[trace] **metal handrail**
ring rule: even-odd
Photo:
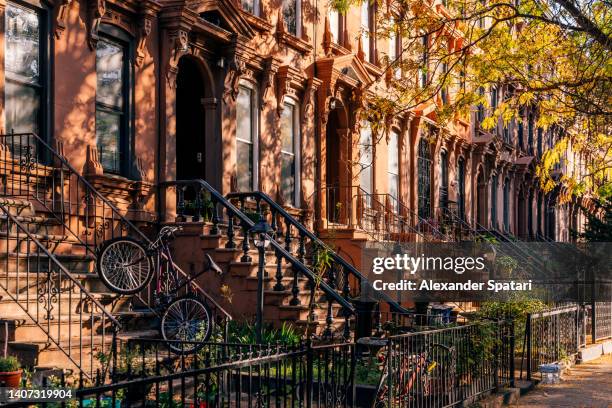
[[[266,202],[276,213],[280,215],[303,235],[322,248],[326,249],[331,255],[332,259],[348,271],[362,285],[369,284],[369,280],[358,271],[358,270],[309,230],[300,222],[292,216],[281,206],[266,194],[260,191],[252,192],[238,192],[226,194],[228,199],[235,198],[242,198],[257,197]],[[397,303],[389,298],[386,294],[382,293],[385,300],[395,312],[407,312],[407,310]]]
[[[332,298],[352,314],[355,314],[355,310],[352,304],[340,296],[336,291],[323,281],[318,279],[312,271],[292,255],[272,237],[266,234],[266,236],[270,241],[273,248],[278,253],[295,268],[312,282],[317,282],[324,293]],[[241,224],[250,229],[256,224],[236,207],[225,197],[222,195],[208,183],[201,179],[195,179],[193,180],[179,180],[162,182],[160,185],[165,186],[188,186],[197,184],[204,189],[211,195],[211,199],[219,203],[229,211],[231,216],[238,218]]]
[[[1,203],[0,208],[9,221],[18,227],[21,232],[32,242],[37,246],[39,256],[41,251],[48,258],[48,262],[52,262],[67,279],[71,281],[85,297],[85,299],[79,298],[80,303],[86,299],[99,309],[103,319],[107,319],[112,324],[113,338],[114,343],[116,334],[122,326],[118,320],[110,313],[105,308],[99,301],[95,299],[92,295],[45,246]],[[22,306],[19,301],[18,297],[13,296],[6,286],[5,290],[8,295],[17,303],[39,328],[47,334],[49,340],[53,342],[79,369],[83,374],[92,379],[94,374],[85,372],[82,367],[82,361],[78,362],[73,357],[70,352],[67,352],[63,346],[60,338],[54,338],[49,328],[40,323],[38,317],[31,314],[28,308]],[[9,240],[10,228],[7,220],[7,241]],[[32,255],[31,251],[28,246],[27,256]],[[61,287],[55,296],[61,296]],[[93,320],[93,307],[90,318]],[[9,272],[8,267],[5,272],[8,276]],[[51,316],[47,316],[46,320],[51,320]],[[7,257],[8,255],[8,241],[7,243]],[[69,345],[72,339],[69,337]],[[104,348],[104,340],[101,348]],[[103,331],[106,330],[103,324]],[[91,329],[93,331],[93,321]],[[50,310],[46,311],[49,315]],[[81,331],[78,335],[82,336]],[[57,298],[55,301],[60,302]],[[47,273],[51,273],[50,269]],[[29,270],[27,273],[29,278]],[[51,297],[51,293],[47,294]],[[35,273],[38,275],[39,271]]]
[[[7,135],[0,135],[0,139],[11,137],[31,136],[51,154],[55,160],[59,161],[73,175],[77,178],[78,182],[82,183],[90,194],[92,194],[109,208],[113,215],[113,219],[115,218],[132,231],[143,241],[149,245],[153,242],[146,235],[120,212],[116,206],[102,194],[84,177],[62,156],[46,142],[35,133],[11,133]],[[224,309],[205,291],[196,282],[191,282],[192,287],[213,304],[228,320],[232,319],[231,315]],[[63,219],[58,219],[64,226],[79,242],[83,243],[87,251],[97,257],[96,251],[90,247],[87,243],[83,242],[78,233],[73,232]],[[183,277],[189,277],[189,275],[173,262],[175,268]],[[163,258],[168,261],[166,255],[162,254]],[[154,308],[148,305],[151,310],[155,312]],[[40,203],[46,207],[45,202]],[[38,197],[33,197],[39,201]],[[141,300],[143,299],[138,295]]]

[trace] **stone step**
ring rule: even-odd
[[[18,290],[21,295],[26,292],[26,285],[30,287],[29,293],[35,293],[36,288],[44,284],[48,278],[48,274],[45,272],[38,273],[34,272],[27,273],[25,270],[18,273],[14,272],[7,273],[5,272],[0,273],[0,285],[10,293],[16,293]],[[87,273],[71,272],[71,276],[83,286],[87,290],[91,292],[104,292],[109,290],[99,277],[97,273]],[[62,287],[66,289],[74,286],[70,279],[62,279]]]
[[[28,296],[20,296],[17,303],[16,296],[12,297],[5,293],[2,293],[0,301],[0,317],[27,318],[29,313],[40,321],[46,316],[47,312],[45,308],[49,308],[49,301],[51,301],[51,317],[54,318],[70,313],[77,315],[80,313],[91,314],[92,307],[84,296],[81,298],[79,294],[61,293],[50,298],[44,290],[45,296],[40,298],[32,295]],[[129,310],[130,297],[122,297],[112,293],[90,293],[91,298],[95,299],[107,310]],[[94,314],[99,314],[101,313],[94,308]]]
[[[29,270],[32,272],[45,272],[49,270],[49,257],[44,253],[32,253],[28,255],[27,253],[5,252],[0,252],[0,273],[15,273],[18,271],[23,272]],[[94,272],[95,268],[93,256],[82,254],[54,254],[55,258],[70,272]],[[54,268],[58,266],[51,262]]]
[[[29,200],[21,198],[5,196],[1,196],[0,199],[0,205],[4,206],[12,215],[34,216],[34,208],[32,204]]]

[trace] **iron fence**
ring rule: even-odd
[[[584,316],[581,306],[575,305],[549,309],[542,312],[527,314],[525,338],[521,360],[521,379],[525,370],[527,379],[531,380],[534,372],[543,364],[556,363],[575,355],[583,344],[584,326],[583,322]]]
[[[587,334],[590,334],[592,343],[602,340],[612,338],[612,302],[593,302],[590,307],[587,313]]]

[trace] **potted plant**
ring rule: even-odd
[[[7,357],[0,357],[0,385],[5,384],[2,386],[10,388],[15,388],[19,387],[21,381],[22,373],[21,366],[17,358],[13,356],[9,356]]]

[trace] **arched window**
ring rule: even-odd
[[[497,199],[498,179],[498,175],[493,175],[491,183],[491,224],[493,229],[497,228],[497,204],[498,206]]]
[[[299,107],[297,102],[290,98],[286,98],[281,118],[281,193],[286,203],[295,206],[299,204],[300,188],[300,144],[301,137],[299,123]]]
[[[448,153],[443,150],[440,154],[440,174],[439,197],[439,206],[444,209],[448,207]]]
[[[504,229],[505,233],[510,231],[510,201],[509,203],[510,197],[510,182],[507,178],[504,183],[503,190],[503,219]]]
[[[5,8],[4,34],[5,106],[6,130],[18,133],[35,133],[45,138],[49,137],[45,133],[48,124],[46,99],[48,94],[46,86],[48,77],[49,58],[48,51],[49,33],[46,22],[46,9],[23,4],[19,4],[9,1]],[[21,153],[13,143],[11,147],[17,155]],[[30,142],[22,139],[14,143],[23,144]]]
[[[126,33],[113,26],[102,25],[100,29],[100,37],[97,43],[96,52],[96,72],[97,76],[96,99],[96,136],[97,146],[100,162],[105,172],[127,175],[131,159],[131,121],[132,80],[133,74],[131,40]]]
[[[258,115],[256,87],[252,83],[244,81],[240,83],[238,95],[236,99],[236,155],[237,185],[238,191],[251,191],[257,188],[258,168]]]
[[[457,202],[458,214],[461,219],[465,219],[465,160],[461,157],[458,162],[457,181]]]
[[[425,218],[430,218],[431,214],[431,165],[432,163],[429,143],[425,138],[421,138],[418,147],[418,158],[417,162],[418,168],[418,212],[420,217]]]

